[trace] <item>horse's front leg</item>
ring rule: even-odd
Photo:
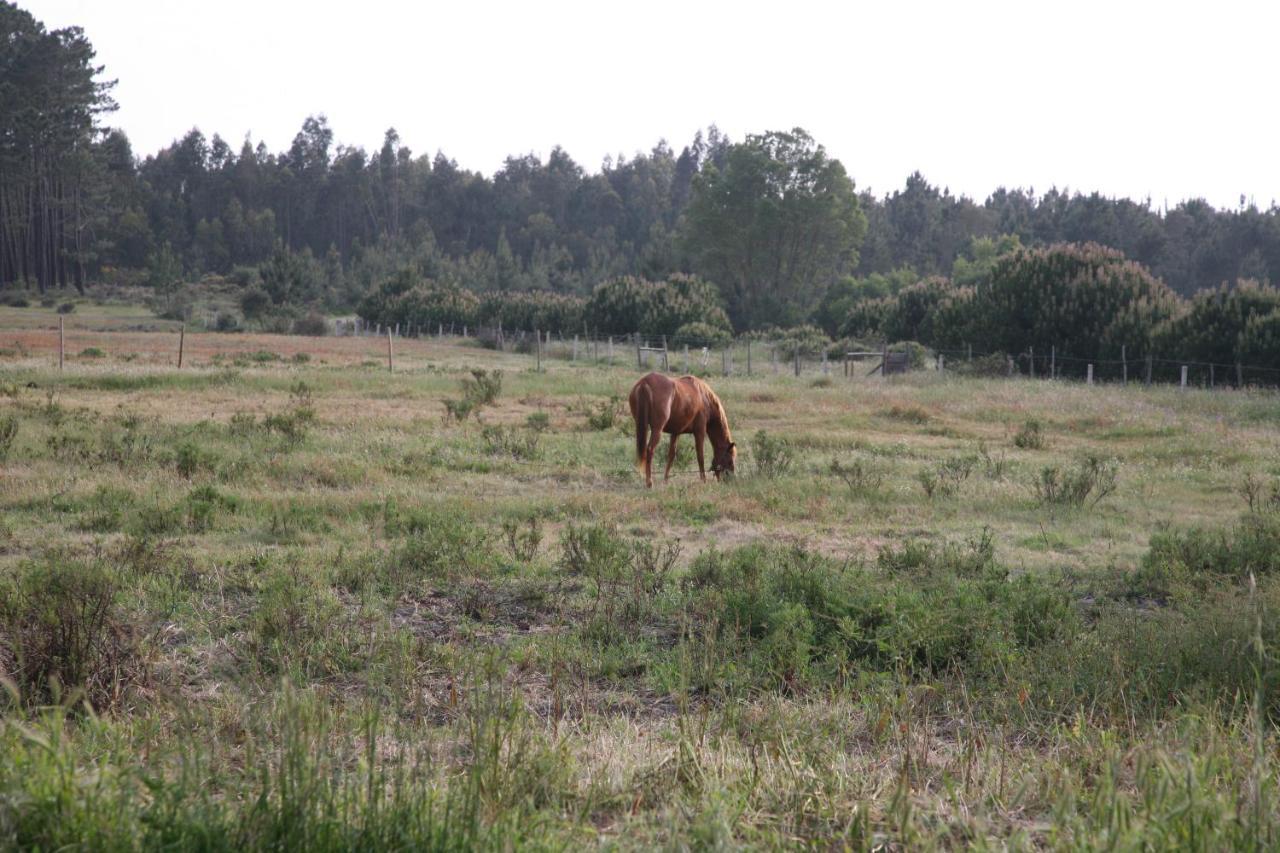
[[[666,466],[664,474],[664,482],[668,481],[671,470],[676,457],[676,446],[678,437],[678,433],[673,433],[670,439]]]
[[[704,456],[704,443],[706,436],[706,429],[705,424],[695,424],[694,431],[694,436],[696,453],[698,464],[700,477],[703,482],[706,482]]]

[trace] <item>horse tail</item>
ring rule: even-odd
[[[650,412],[652,405],[651,392],[648,384],[640,384],[636,390],[636,396],[634,412],[636,427],[635,431],[636,449],[636,468],[643,471],[645,460],[647,441],[647,427],[649,426]]]

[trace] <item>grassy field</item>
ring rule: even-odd
[[[736,479],[701,484],[687,437],[673,481],[646,492],[635,470],[625,396],[637,372],[556,361],[537,374],[529,357],[458,342],[398,341],[394,374],[379,340],[188,334],[184,370],[176,370],[176,334],[120,307],[73,314],[66,370],[56,370],[57,315],[50,309],[0,309],[0,847],[20,848],[755,847],[1272,848],[1280,843],[1277,635],[1280,631],[1280,398],[1270,392],[1205,392],[915,374],[889,380],[712,376],[741,449]]]

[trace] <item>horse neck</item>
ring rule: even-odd
[[[723,408],[717,398],[712,397],[712,417],[708,419],[707,432],[714,446],[721,447],[731,444],[732,438]]]

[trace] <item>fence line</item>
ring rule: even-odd
[[[547,360],[625,367],[626,357],[618,359],[617,344],[634,349],[637,370],[674,370],[731,376],[781,375],[784,362],[796,378],[839,375],[850,380],[873,375],[884,377],[919,367],[947,373],[1079,381],[1091,385],[1103,382],[1176,384],[1182,387],[1280,387],[1280,367],[1159,357],[1149,352],[1135,359],[1123,345],[1121,358],[1088,358],[1060,352],[1055,344],[1022,352],[976,351],[972,347],[935,349],[924,365],[910,363],[904,347],[882,346],[880,350],[841,351],[834,347],[812,347],[800,341],[741,338],[729,341],[636,333],[625,335],[564,334],[543,330],[508,330],[501,327],[475,327],[438,324],[433,328],[416,324],[380,325],[340,319],[331,322],[329,331],[338,337],[384,338],[388,370],[394,370],[394,338],[470,338],[491,349],[530,355],[539,371]],[[56,342],[59,370],[63,367],[68,330],[60,317]],[[185,324],[178,329],[175,344],[178,367],[183,367]]]

